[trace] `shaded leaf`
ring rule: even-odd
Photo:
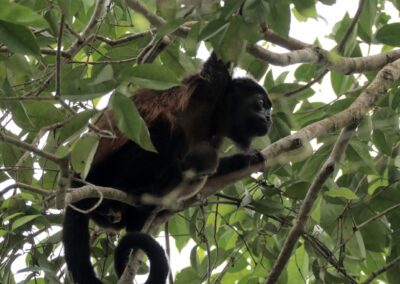
[[[90,169],[94,156],[96,152],[99,141],[98,135],[88,134],[82,137],[74,144],[71,155],[71,163],[73,168],[75,172],[80,174],[81,178],[85,179]]]
[[[11,51],[22,54],[32,55],[40,57],[40,51],[34,35],[32,33],[28,28],[21,25],[11,23],[0,20],[0,42],[7,46]]]
[[[328,191],[324,193],[326,195],[332,197],[340,197],[344,198],[348,200],[356,200],[360,198],[353,192],[350,189],[343,187],[340,188],[332,188]]]
[[[119,93],[115,93],[111,99],[111,107],[113,111],[116,123],[119,129],[129,137],[133,141],[139,145],[144,149],[148,151],[155,152],[156,151],[151,141],[149,132],[145,123],[131,99]]]
[[[40,28],[47,28],[48,25],[45,19],[34,11],[25,6],[5,0],[0,0],[0,20],[5,21],[16,24],[35,27]]]
[[[180,85],[179,79],[171,72],[166,68],[162,66],[155,64],[142,64],[144,65],[135,66],[125,74],[128,80],[140,86],[151,89],[158,90],[163,90],[168,89],[172,87]]]

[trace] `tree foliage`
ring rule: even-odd
[[[232,179],[235,183],[219,182],[206,184],[203,202],[191,202],[171,218],[159,234],[174,239],[178,250],[191,246],[190,259],[180,260],[188,265],[174,275],[174,283],[371,283],[397,283],[400,266],[400,139],[399,131],[400,21],[390,15],[399,14],[400,1],[360,0],[357,11],[346,13],[326,34],[336,45],[333,49],[321,45],[317,33],[315,42],[302,42],[302,34],[294,35],[289,30],[298,22],[317,22],[322,7],[338,8],[335,0],[209,0],[205,1],[171,0],[116,0],[20,1],[0,0],[0,232],[0,283],[7,283],[47,283],[66,283],[61,238],[62,208],[70,202],[74,193],[68,189],[68,170],[72,169],[84,178],[89,169],[100,137],[114,135],[96,127],[95,121],[102,114],[105,101],[114,110],[119,129],[147,150],[154,151],[147,129],[135,107],[127,97],[138,87],[166,89],[180,84],[182,78],[199,70],[202,61],[195,57],[201,48],[213,49],[223,60],[232,62],[263,84],[273,100],[273,125],[268,137],[256,140],[253,146],[262,149],[268,160],[260,176],[240,172]],[[112,266],[112,251],[117,237],[95,230],[92,247],[95,267],[106,283],[117,283]],[[235,151],[230,142],[225,141],[223,155]],[[328,91],[336,94],[333,100],[323,99]],[[138,273],[147,271],[144,264]]]

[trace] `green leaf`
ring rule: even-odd
[[[188,33],[188,34],[183,43],[184,47],[186,51],[189,56],[194,56],[196,55],[199,44],[200,44],[198,40],[200,33],[201,28],[203,23],[199,22],[192,27]]]
[[[0,20],[1,20],[15,24],[40,28],[47,28],[48,24],[44,18],[32,10],[22,5],[15,3],[11,2],[8,0],[0,0]]]
[[[131,99],[119,93],[114,93],[111,99],[111,105],[116,123],[119,129],[128,136],[129,140],[130,139],[147,151],[156,152],[156,151],[151,141],[149,132],[145,123],[141,117],[136,107]]]
[[[370,0],[366,2],[365,1],[365,6],[363,8],[360,16],[359,27],[358,34],[359,32],[360,37],[368,43],[371,43],[372,33],[372,28],[374,24],[377,17],[377,1],[375,0]]]
[[[280,1],[275,1],[271,3],[271,4],[266,20],[269,26],[276,32],[281,35],[285,37],[287,37],[289,33],[290,25],[291,21],[290,8],[289,4],[285,3],[281,3]]]
[[[220,48],[220,54],[222,55],[222,59],[226,62],[237,62],[240,56],[244,49],[245,40],[243,38],[240,33],[243,23],[241,17],[234,17],[230,22],[228,27],[221,40],[219,48]]]
[[[385,25],[378,30],[375,35],[376,40],[380,42],[381,43],[393,46],[400,46],[400,37],[398,36],[400,33],[400,23],[392,23],[394,24],[389,24]]]
[[[297,11],[303,16],[305,17],[309,17],[316,18],[317,16],[317,14],[314,0],[294,0],[293,2]]]
[[[76,172],[80,174],[81,178],[86,178],[91,166],[94,156],[96,152],[99,141],[99,136],[91,134],[87,134],[82,137],[74,144],[71,155],[71,163],[73,168]]]
[[[139,65],[134,67],[124,75],[128,76],[128,80],[140,86],[151,89],[158,90],[163,90],[168,89],[172,87],[180,85],[180,82],[176,76],[170,71],[166,68],[162,66],[155,64],[145,64]]]
[[[74,101],[83,101],[92,99],[103,96],[109,93],[115,89],[116,85],[115,80],[109,80],[98,83],[94,83],[92,79],[82,79],[80,80],[76,80],[72,81],[64,80],[61,86],[61,98],[68,99]]]
[[[332,86],[337,96],[341,95],[351,87],[354,81],[353,77],[348,75],[344,75],[340,73],[336,72],[331,72],[331,78]]]
[[[326,192],[323,194],[332,197],[340,197],[344,198],[348,200],[358,200],[359,198],[356,194],[349,189],[344,187],[340,187],[342,188],[332,188],[327,192]]]
[[[274,214],[282,212],[284,208],[282,204],[280,202],[266,199],[261,199],[263,200],[253,200],[251,203],[256,209],[259,212],[265,214]]]
[[[302,200],[305,197],[310,186],[310,183],[305,181],[300,181],[296,182],[287,187],[286,192],[285,190],[286,193],[290,198]]]
[[[177,6],[177,1],[175,0],[157,0],[156,3],[157,7],[157,11],[160,16],[165,19],[169,21],[173,20],[175,18],[177,11],[178,7]]]
[[[350,143],[347,148],[346,151],[346,155],[351,162],[352,162],[353,170],[363,170],[363,172],[365,172],[369,174],[376,174],[376,171],[374,162],[369,152],[369,150],[368,146],[358,141],[350,141]]]
[[[30,101],[22,103],[21,105],[16,104],[12,107],[15,121],[17,125],[26,130],[38,130],[44,127],[55,123],[60,122],[64,119],[64,110],[57,108],[50,102],[45,102]]]
[[[209,39],[216,35],[223,30],[228,26],[228,24],[226,20],[222,18],[218,18],[220,19],[213,20],[208,23],[200,33],[198,41],[204,40],[204,41]]]
[[[98,112],[95,110],[87,110],[76,115],[70,120],[66,123],[64,124],[60,130],[59,138],[59,142],[63,142],[75,134],[78,133],[84,129],[87,125],[90,118]]]
[[[254,24],[260,23],[264,22],[267,17],[270,8],[268,2],[263,0],[247,0],[243,6],[242,11],[242,12],[244,19],[247,23]]]
[[[176,276],[175,282],[176,284],[191,283],[200,283],[202,280],[200,276],[198,274],[196,269],[189,267],[181,270]]]
[[[378,148],[378,150],[387,155],[390,156],[392,152],[392,145],[388,136],[385,132],[380,130],[381,129],[374,129],[373,134],[373,141],[374,145]]]
[[[7,46],[12,51],[16,53],[32,55],[40,57],[40,50],[35,37],[32,33],[28,28],[24,26],[11,23],[0,20],[0,42]]]
[[[37,218],[41,216],[42,215],[29,215],[16,219],[12,224],[12,229],[13,231],[24,225]]]
[[[180,18],[178,19],[172,20],[167,23],[159,28],[157,31],[157,36],[158,38],[162,38],[164,36],[174,32],[175,31],[187,21],[186,18]]]

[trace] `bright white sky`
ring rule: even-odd
[[[335,42],[325,37],[332,31],[332,26],[341,19],[347,11],[352,18],[356,11],[358,6],[358,1],[341,0],[337,0],[337,4],[330,6],[326,6],[317,1],[317,13],[323,17],[316,20],[310,19],[306,22],[298,22],[293,16],[290,32],[290,36],[307,43],[313,43],[317,37],[324,49],[329,50],[335,46]],[[195,242],[190,242],[188,246],[180,253],[175,249],[175,245],[173,239],[171,239],[171,261],[170,265],[174,275],[178,271],[187,266],[190,258],[190,252]],[[324,80],[322,85],[316,89],[316,94],[312,100],[315,101],[322,101],[326,102],[335,99],[336,97],[331,88],[329,80],[329,75]],[[387,11],[392,17],[392,21],[399,21],[398,15],[398,11],[393,7],[391,3],[387,1],[386,4]],[[12,269],[15,273],[26,266],[25,261],[25,255],[22,255],[14,264]],[[284,71],[294,71],[297,66],[290,66],[288,67],[274,67],[274,74],[275,76]],[[205,50],[200,50],[198,56],[203,59],[207,59],[209,53]],[[26,273],[21,273],[16,275],[16,280],[21,281],[25,279]],[[278,47],[270,49],[277,52],[286,52],[281,48]],[[148,277],[137,277],[138,283],[142,283]],[[379,48],[373,48],[371,52],[374,54],[380,52]],[[157,238],[161,244],[164,244],[164,236]],[[242,71],[238,70],[237,73],[244,75]],[[0,187],[6,186],[3,182]],[[42,237],[38,236],[39,240]]]

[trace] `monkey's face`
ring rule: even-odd
[[[230,138],[234,140],[238,145],[245,149],[249,147],[251,141],[254,137],[266,135],[271,125],[271,102],[263,88],[255,82],[249,79],[235,79],[231,95],[234,101],[232,113],[233,113]]]

